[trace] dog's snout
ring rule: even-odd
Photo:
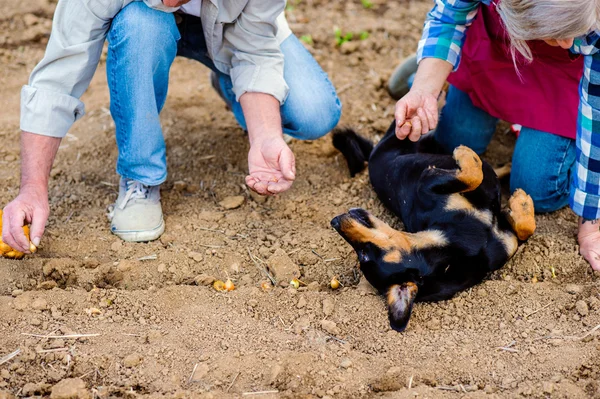
[[[340,216],[336,216],[336,217],[332,219],[330,223],[333,228],[338,231],[340,231],[339,230],[341,226]]]
[[[358,222],[364,226],[369,228],[373,228],[374,227],[369,214],[366,210],[359,208],[354,208],[349,211],[349,214],[352,219]]]

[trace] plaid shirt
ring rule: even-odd
[[[579,90],[580,100],[576,139],[576,173],[571,182],[570,205],[576,214],[586,219],[600,219],[600,32],[595,31],[584,37],[576,38],[570,52],[583,55],[585,67]],[[417,54],[419,61],[424,58],[437,58],[449,61],[456,71],[460,62],[461,49],[464,43],[467,27],[471,25],[482,3],[489,6],[493,0],[435,0],[435,5],[428,15],[424,27],[422,38],[419,42]]]

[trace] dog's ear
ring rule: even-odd
[[[389,288],[387,296],[388,306],[388,314],[391,328],[399,332],[403,332],[407,326],[411,315],[413,304],[418,292],[418,288],[417,285],[411,282],[407,282],[400,285],[394,285]]]

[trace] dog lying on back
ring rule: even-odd
[[[445,155],[430,133],[416,143],[395,138],[395,121],[376,147],[350,129],[334,131],[333,144],[346,157],[352,176],[364,169],[367,161],[371,183],[380,200],[403,222],[405,231],[395,230],[363,209],[353,209],[332,219],[331,224],[357,253],[361,270],[367,280],[383,295],[387,297],[389,319],[392,329],[403,332],[408,324],[414,302],[446,300],[457,293],[481,282],[489,273],[502,267],[516,252],[519,240],[526,240],[534,233],[535,225],[533,200],[522,190],[516,190],[509,200],[509,209],[501,211],[499,179],[491,166],[481,160],[477,154],[465,146],[456,147],[452,155]]]

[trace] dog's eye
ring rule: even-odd
[[[364,263],[362,262],[367,262],[369,261],[369,257],[366,252],[361,250],[362,251],[358,251],[357,255],[358,255],[359,262]]]

